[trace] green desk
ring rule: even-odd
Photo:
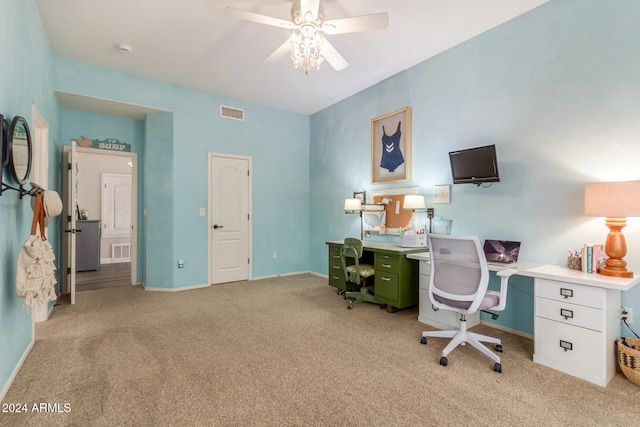
[[[387,305],[387,311],[391,313],[406,308],[417,305],[419,301],[419,261],[406,258],[407,254],[426,252],[426,248],[404,248],[392,243],[363,241],[364,249],[361,262],[373,264],[375,268],[374,283],[376,300]],[[338,291],[351,290],[345,279],[340,258],[340,251],[343,241],[328,241],[328,269],[329,285],[336,287]]]

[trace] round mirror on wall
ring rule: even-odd
[[[32,165],[32,144],[31,137],[28,125],[25,119],[20,116],[15,116],[12,121],[7,132],[7,162],[13,179],[21,186],[27,183],[30,173]]]

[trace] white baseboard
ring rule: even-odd
[[[106,264],[121,263],[130,263],[131,261],[131,259],[130,258],[126,258],[120,259],[115,260],[111,258],[100,258],[100,264],[102,265]]]
[[[190,290],[203,288],[211,286],[211,285],[206,284],[190,286],[177,288],[166,288],[152,287],[148,287],[143,285],[145,290],[147,291],[168,292],[174,292]]]
[[[494,323],[481,320],[480,324],[488,326],[496,329],[526,338],[533,340],[534,336],[530,334],[529,334],[516,330]]]
[[[327,274],[323,274],[312,271],[307,272],[312,275],[328,279],[329,278]]]
[[[292,272],[288,273],[278,274],[265,276],[255,277],[248,279],[251,281],[267,279],[297,275],[304,274],[310,274],[308,273],[315,274],[310,271],[306,271]]]
[[[4,401],[5,396],[22,366],[33,346],[36,339],[32,339],[19,361],[15,367],[8,381],[4,386],[0,394],[0,402]]]

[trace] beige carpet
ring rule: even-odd
[[[187,426],[211,425],[232,426],[429,426],[433,425],[542,426],[638,425],[640,389],[619,373],[605,389],[532,362],[533,341],[483,326],[472,328],[503,338],[503,374],[492,372],[493,362],[469,346],[455,349],[446,368],[437,363],[446,341],[432,338],[426,346],[419,344],[422,329],[429,328],[417,322],[417,308],[391,314],[371,304],[356,305],[352,311],[322,277],[300,275],[271,279],[219,285],[203,289],[171,293],[147,292],[136,286],[79,293],[76,306],[64,305],[56,307],[49,321],[37,325],[35,344],[3,403],[43,403],[66,405],[70,412],[0,414],[0,425],[151,426],[164,425]]]

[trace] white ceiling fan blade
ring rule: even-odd
[[[288,39],[271,54],[263,60],[263,63],[268,64],[276,61],[291,51],[291,43],[290,39]]]
[[[310,12],[312,13],[314,18],[317,18],[320,5],[320,1],[318,0],[300,0],[300,7],[303,17],[306,12]]]
[[[383,12],[375,14],[331,20],[324,22],[322,27],[322,31],[327,34],[338,34],[363,31],[388,28],[388,14]]]
[[[231,7],[225,7],[225,13],[229,16],[244,20],[268,25],[275,26],[288,29],[292,29],[294,27],[292,22],[283,20],[276,18],[251,12]]]
[[[325,60],[337,71],[339,71],[349,66],[347,62],[331,44],[324,38],[322,46],[321,53]]]

